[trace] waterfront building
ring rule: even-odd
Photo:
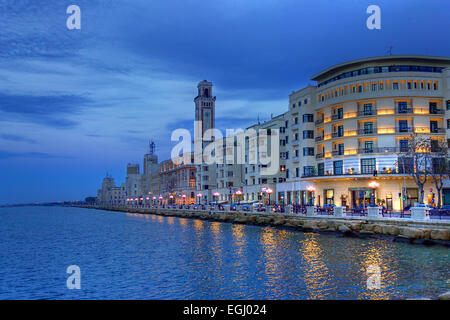
[[[369,201],[369,182],[376,179],[379,183],[379,187],[376,191],[376,198],[389,209],[399,210],[406,204],[402,204],[402,190],[406,189],[407,204],[414,204],[418,198],[418,188],[408,174],[402,173],[399,165],[403,158],[402,153],[407,150],[408,138],[411,133],[419,133],[431,139],[437,145],[439,140],[449,139],[450,117],[450,58],[442,57],[414,56],[402,55],[368,58],[346,62],[326,69],[313,76],[311,80],[316,81],[318,86],[309,86],[290,95],[289,113],[292,125],[296,119],[302,120],[298,128],[291,126],[288,130],[291,136],[299,132],[304,140],[296,146],[292,145],[291,151],[299,150],[300,158],[289,162],[288,167],[300,172],[294,176],[290,176],[278,189],[285,198],[287,203],[304,203],[310,200],[319,205],[331,204],[353,207]],[[425,203],[434,204],[436,191],[432,182],[427,182],[425,189]],[[447,187],[444,191],[444,202],[450,205],[450,191]]]
[[[166,160],[160,163],[159,194],[157,198],[157,202],[163,204],[192,204],[196,202],[196,166],[192,155],[187,155],[187,154],[177,159],[171,160]]]

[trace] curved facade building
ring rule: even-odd
[[[370,189],[368,183],[374,179],[380,184],[375,195],[383,205],[398,211],[403,205],[401,198],[402,188],[406,187],[407,203],[414,203],[418,197],[418,190],[412,179],[399,168],[399,158],[408,147],[408,137],[414,132],[429,136],[437,146],[438,141],[449,139],[450,117],[450,58],[403,55],[376,57],[351,61],[334,66],[315,75],[310,79],[317,82],[317,86],[309,86],[291,94],[289,111],[291,120],[287,129],[293,139],[289,147],[291,158],[287,167],[287,182],[277,186],[278,197],[288,203],[307,203],[344,205],[351,208],[369,200]],[[435,187],[429,181],[425,187],[425,203],[437,201]],[[450,201],[450,190],[444,190],[444,201]]]

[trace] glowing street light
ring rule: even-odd
[[[315,192],[316,188],[312,185],[308,185],[306,189],[311,193],[311,197],[310,201],[311,199],[310,205],[314,206],[315,200]]]
[[[201,199],[202,195],[203,194],[199,193],[197,195],[198,200],[198,204],[200,204]]]
[[[369,183],[369,187],[372,189],[371,198],[371,206],[375,206],[375,190],[379,187],[379,183],[376,181],[372,181]]]
[[[274,191],[270,188],[266,188],[266,192],[269,196],[268,195],[269,199],[268,204],[270,206],[271,195],[273,192]]]

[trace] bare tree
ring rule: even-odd
[[[432,171],[432,164],[431,141],[429,137],[427,137],[413,133],[408,139],[408,146],[407,150],[404,154],[403,158],[399,159],[400,164],[399,169],[403,169],[405,174],[411,174],[412,177],[419,190],[419,203],[423,203],[424,197],[424,187]]]
[[[438,198],[437,206],[439,209],[442,205],[442,191],[444,184],[444,180],[448,178],[450,174],[449,161],[449,151],[448,146],[445,140],[439,140],[431,151],[433,152],[432,167],[431,176],[437,190]]]

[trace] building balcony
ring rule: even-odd
[[[430,128],[430,133],[445,133],[446,129],[444,128]]]
[[[318,125],[324,123],[324,118],[320,119],[319,119],[315,121],[315,124]]]
[[[298,146],[299,144],[299,140],[297,139],[298,140],[293,140],[292,142],[292,146]]]
[[[358,134],[361,135],[370,135],[377,134],[377,128],[375,127],[371,128],[364,128],[358,129]]]
[[[396,127],[395,132],[398,133],[413,133],[414,131],[414,127]]]
[[[316,154],[316,159],[320,159],[324,158],[324,153],[320,153]]]
[[[358,154],[373,154],[388,153],[392,153],[399,152],[399,149],[395,147],[386,147],[382,148],[376,147],[372,147],[374,148],[359,148],[358,150]]]
[[[291,128],[294,132],[295,131],[299,129],[299,124],[297,123],[298,124],[293,124]]]
[[[339,120],[343,119],[343,114],[333,114],[332,117],[332,121]]]
[[[344,135],[344,133],[342,132],[332,132],[332,138],[343,137]]]
[[[434,115],[442,114],[440,115],[445,114],[445,111],[442,109],[430,109],[429,112],[429,114],[436,114]]]
[[[292,160],[293,163],[298,163],[299,161],[299,157],[293,157]]]
[[[324,140],[324,136],[317,136],[315,139],[316,142],[319,142]]]
[[[395,110],[395,113],[398,114],[413,114],[414,112],[413,108],[409,106],[405,108],[401,108],[397,107]]]
[[[358,117],[371,116],[377,115],[377,110],[376,108],[372,108],[369,110],[359,110],[358,113]]]
[[[333,151],[332,152],[332,156],[340,156],[344,155],[344,151],[342,150],[335,150]]]

